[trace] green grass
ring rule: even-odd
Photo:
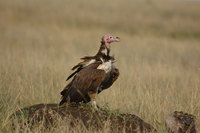
[[[166,132],[164,125],[164,121],[166,116],[176,110],[181,110],[195,115],[198,119],[197,123],[199,128],[200,108],[200,100],[199,96],[200,92],[200,38],[199,34],[200,28],[200,2],[190,2],[172,1],[168,2],[152,0],[119,1],[121,0],[111,1],[104,0],[100,1],[78,0],[77,1],[65,0],[53,1],[55,0],[32,0],[28,1],[24,0],[0,0],[0,107],[1,130],[11,132],[11,127],[7,126],[10,122],[8,118],[17,109],[39,103],[58,103],[60,100],[60,92],[67,84],[65,80],[67,76],[71,73],[70,68],[78,62],[80,57],[87,55],[92,55],[96,53],[100,44],[100,38],[105,34],[118,35],[121,39],[120,43],[113,44],[111,54],[114,54],[117,60],[116,65],[120,72],[120,77],[110,89],[106,90],[99,95],[97,101],[100,106],[108,104],[109,108],[114,110],[118,109],[122,112],[133,113],[139,116],[154,126],[161,132]],[[56,132],[64,132],[69,130],[63,127],[57,127]],[[37,130],[32,131],[27,129],[27,132],[41,132]],[[77,126],[77,131],[82,132]]]

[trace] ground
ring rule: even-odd
[[[102,132],[108,131],[114,133],[123,131],[127,133],[138,133],[142,132],[145,133],[152,132],[156,131],[156,129],[141,119],[137,116],[133,114],[127,114],[129,113],[123,114],[118,111],[120,110],[111,110],[107,107],[102,108],[98,108],[98,110],[94,109],[91,104],[84,104],[82,103],[78,105],[66,105],[59,107],[59,104],[40,104],[29,107],[26,107],[17,111],[10,117],[11,123],[13,130],[17,131],[21,130],[22,131],[29,129],[34,130],[38,130],[55,132],[57,127],[63,126],[70,131],[76,132],[76,126],[79,125],[83,129],[85,129],[91,132],[97,131]]]
[[[164,124],[166,116],[176,110],[194,114],[197,118],[197,126],[200,127],[199,119],[200,117],[200,100],[199,96],[200,92],[200,31],[200,3],[192,1],[184,1],[180,0],[174,1],[145,0],[123,1],[117,0],[114,2],[110,0],[93,1],[85,0],[61,0],[57,1],[53,0],[16,0],[0,0],[0,74],[0,128],[2,132],[11,132],[12,128],[8,126],[10,122],[9,118],[12,113],[21,108],[41,103],[58,103],[60,100],[60,91],[64,88],[67,83],[65,79],[71,72],[70,68],[80,61],[79,58],[88,55],[92,55],[96,53],[100,44],[100,38],[105,34],[110,34],[121,37],[121,42],[111,45],[111,55],[115,55],[116,61],[115,66],[119,68],[120,74],[119,78],[111,88],[101,93],[97,98],[97,104],[101,107],[105,105],[114,110],[119,108],[119,112],[135,114],[158,129],[159,132],[166,132]],[[66,129],[57,127],[57,132],[65,132]]]

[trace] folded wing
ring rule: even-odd
[[[61,93],[62,97],[60,104],[61,105],[66,102],[72,103],[84,102],[89,102],[93,97],[90,96],[94,96],[97,94],[98,90],[99,87],[104,80],[106,76],[105,70],[95,69],[98,65],[99,64],[92,64],[89,66],[81,70],[75,75],[73,79],[64,89]]]

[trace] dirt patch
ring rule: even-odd
[[[88,130],[88,129],[92,130],[99,131],[106,127],[106,126],[110,128],[110,131],[115,132],[120,132],[124,131],[125,132],[136,133],[141,132],[139,133],[150,132],[154,132],[156,131],[154,127],[147,123],[137,116],[132,114],[123,114],[118,111],[112,111],[105,108],[103,109],[100,108],[98,111],[93,109],[90,105],[86,104],[74,105],[68,105],[60,107],[56,104],[37,104],[39,105],[35,105],[21,109],[17,111],[13,114],[11,118],[18,121],[18,123],[25,124],[26,124],[31,127],[35,126],[38,124],[43,124],[45,128],[51,127],[56,125],[56,120],[61,120],[67,122],[70,127],[74,127],[78,124],[81,125]],[[13,126],[15,129],[15,125],[13,122]],[[24,120],[25,119],[28,121],[24,122]]]

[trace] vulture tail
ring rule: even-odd
[[[59,93],[62,95],[62,99],[60,103],[59,102],[59,106],[60,106],[66,102],[67,101],[66,97],[68,94],[70,90],[69,91],[71,84],[72,86],[72,82],[71,82]]]
[[[59,102],[59,106],[63,105],[66,101],[65,99],[62,99],[60,103]]]

